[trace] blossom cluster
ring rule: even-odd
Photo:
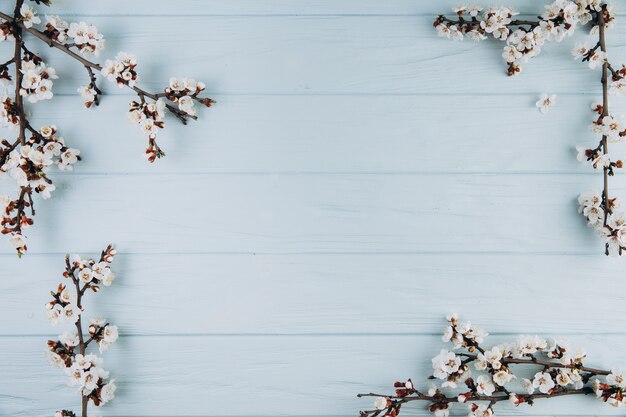
[[[63,274],[64,278],[71,280],[71,289],[60,283],[55,292],[51,292],[52,300],[46,304],[49,320],[55,324],[61,321],[68,321],[74,324],[75,331],[67,331],[58,336],[57,340],[48,340],[47,358],[51,365],[64,371],[69,378],[69,385],[77,387],[81,397],[96,406],[101,406],[112,400],[116,390],[115,380],[109,379],[109,372],[102,367],[103,359],[93,353],[86,353],[92,341],[98,344],[100,353],[106,351],[118,338],[118,328],[101,318],[92,318],[86,334],[83,332],[82,321],[83,308],[82,301],[87,290],[98,292],[101,285],[110,286],[114,279],[114,275],[110,267],[116,252],[110,245],[102,252],[99,261],[84,259],[79,256],[66,257],[66,269]],[[63,410],[57,412],[56,416],[75,416],[71,411]]]
[[[99,56],[101,51],[105,49],[105,42],[104,37],[95,26],[82,21],[69,23],[65,21],[57,15],[46,16],[45,33],[53,40],[63,43],[69,41],[71,46],[77,48],[78,51],[85,56],[95,55]]]
[[[22,60],[21,71],[23,73],[20,91],[20,95],[25,97],[29,102],[34,103],[44,100],[49,100],[53,98],[53,94],[52,90],[53,84],[53,79],[57,79],[56,71],[45,63],[41,58],[33,54],[26,54]]]
[[[622,256],[626,247],[626,215],[621,211],[616,211],[620,206],[619,198],[610,198],[606,191],[602,193],[594,192],[583,193],[578,197],[579,211],[587,218],[587,224],[596,231],[605,244],[607,255]],[[613,159],[608,151],[608,144],[626,143],[626,122],[623,115],[609,114],[604,101],[592,103],[591,109],[596,115],[590,126],[591,131],[600,136],[598,146],[592,148],[580,146],[576,147],[579,161],[589,163],[594,169],[603,171],[605,176],[609,177],[614,175],[615,170],[623,168],[623,161],[619,159]],[[605,53],[586,46],[577,45],[572,52],[575,58],[588,62],[591,69],[604,66],[612,71],[611,83],[607,86],[609,95],[623,95],[626,90],[626,67],[622,66],[619,70],[615,70],[610,64]],[[592,65],[597,54],[601,54],[601,62]]]
[[[150,163],[165,155],[155,142],[158,129],[164,128],[165,124],[164,120],[165,114],[165,101],[161,98],[153,102],[149,103],[145,101],[132,101],[128,115],[131,122],[138,124],[144,133],[148,137],[149,145],[145,152],[146,156]]]
[[[92,56],[99,56],[105,48],[106,43],[103,34],[93,25],[83,22],[69,22],[57,15],[46,14],[44,22],[35,8],[23,2],[18,2],[15,16],[0,11],[0,42],[10,41],[15,43],[12,58],[0,65],[0,126],[9,128],[16,133],[12,141],[0,139],[0,174],[8,174],[18,181],[18,195],[14,198],[0,195],[0,214],[2,233],[9,236],[9,241],[20,257],[27,250],[26,239],[21,229],[33,224],[34,213],[33,193],[48,199],[55,188],[47,174],[48,166],[55,165],[62,170],[69,170],[80,159],[79,151],[65,146],[62,138],[49,137],[43,131],[38,131],[30,124],[28,104],[53,99],[53,80],[58,78],[55,70],[27,47],[28,36],[51,47],[75,60],[86,70],[89,82],[77,89],[87,108],[98,105],[101,92],[98,86],[99,77],[107,78],[119,86],[132,89],[140,99],[131,103],[130,118],[140,125],[148,138],[147,159],[151,162],[165,155],[156,142],[156,130],[163,128],[166,110],[184,123],[197,117],[196,102],[209,107],[214,100],[198,96],[205,88],[204,84],[188,78],[172,78],[168,87],[161,92],[151,93],[138,86],[137,60],[133,55],[122,52],[100,64],[90,60]],[[35,4],[51,6],[52,0],[32,0]]]
[[[394,383],[395,395],[363,394],[358,395],[374,397],[374,410],[361,412],[362,417],[378,416],[395,417],[400,413],[401,406],[409,401],[421,400],[429,402],[428,409],[437,417],[448,417],[453,404],[467,404],[469,417],[482,417],[494,415],[494,405],[501,402],[508,402],[516,406],[523,404],[533,405],[536,399],[566,395],[595,393],[598,398],[614,406],[625,405],[626,377],[619,369],[607,371],[590,368],[585,365],[587,355],[584,350],[572,346],[566,341],[559,339],[549,340],[539,336],[521,336],[512,342],[499,344],[487,349],[480,346],[488,334],[479,328],[473,327],[470,322],[459,322],[455,314],[448,317],[449,324],[444,331],[443,340],[452,344],[452,350],[445,349],[432,359],[433,372],[431,379],[439,381],[439,385],[432,384],[425,393],[418,391],[411,380]],[[457,353],[458,348],[465,351]],[[517,371],[521,366],[523,372]]]
[[[14,147],[7,141],[2,142],[3,147],[0,147],[0,175],[9,176],[15,180],[20,191],[19,197],[15,199],[5,194],[0,195],[1,234],[10,235],[10,242],[20,255],[26,252],[26,239],[23,233],[23,229],[33,224],[32,218],[27,215],[26,208],[32,208],[32,199],[26,202],[25,195],[38,194],[44,199],[48,199],[56,188],[48,174],[51,166],[55,166],[60,170],[71,170],[73,166],[80,158],[80,151],[66,146],[63,138],[57,135],[57,130],[55,126],[44,126],[38,131],[33,131],[31,137],[19,148]]]
[[[151,163],[165,155],[156,142],[157,131],[165,126],[164,118],[166,109],[170,106],[165,102],[164,98],[177,105],[177,110],[169,108],[171,112],[174,111],[176,115],[184,120],[188,117],[194,118],[197,117],[197,110],[194,102],[198,102],[208,107],[215,103],[211,99],[199,97],[199,94],[206,89],[205,84],[190,78],[176,78],[172,77],[170,80],[170,85],[165,89],[163,94],[155,96],[156,100],[148,103],[143,95],[140,101],[132,101],[130,105],[128,116],[131,122],[138,124],[141,129],[148,138],[148,147],[145,152],[147,158]]]
[[[593,19],[593,13],[602,11],[603,3],[597,0],[557,0],[545,6],[545,11],[537,21],[513,20],[520,13],[508,7],[493,7],[483,8],[479,6],[459,6],[452,9],[457,15],[458,20],[451,20],[439,15],[434,24],[440,36],[455,40],[462,40],[465,36],[476,41],[487,39],[489,35],[499,40],[507,42],[502,55],[508,65],[508,74],[513,75],[521,71],[520,63],[527,62],[533,57],[540,53],[544,44],[549,41],[561,42],[566,36],[572,36],[578,24],[585,25]],[[614,24],[614,13],[611,7],[606,7],[609,17],[606,24],[608,28]],[[597,27],[593,27],[592,32],[597,31]]]
[[[466,36],[476,40],[486,39],[489,35],[506,42],[503,55],[509,66],[508,74],[513,75],[521,71],[519,62],[526,62],[541,51],[542,46],[548,41],[558,42],[573,34],[577,27],[591,23],[590,34],[597,37],[596,42],[578,42],[572,51],[574,58],[587,64],[591,70],[602,69],[603,102],[593,104],[592,109],[597,115],[591,124],[591,130],[601,137],[596,147],[577,147],[579,161],[588,163],[595,169],[603,172],[604,188],[602,192],[587,192],[579,196],[579,210],[587,219],[588,225],[595,229],[605,245],[605,254],[622,256],[626,251],[626,215],[615,210],[620,206],[619,200],[608,195],[608,179],[619,169],[623,168],[623,161],[613,157],[609,152],[609,145],[626,142],[626,122],[623,116],[610,113],[608,95],[626,95],[626,64],[616,68],[610,63],[607,51],[605,32],[615,25],[615,9],[601,0],[556,0],[545,6],[544,12],[535,20],[513,19],[518,13],[507,7],[492,7],[488,8],[461,6],[453,8],[457,19],[449,19],[442,15],[435,20],[434,25],[439,35],[450,39],[461,40]],[[536,105],[542,113],[546,113],[554,103],[556,96],[543,94]]]
[[[135,86],[139,78],[135,69],[137,65],[137,61],[134,55],[123,52],[119,52],[113,60],[107,59],[102,68],[101,72],[108,80],[116,83],[121,88],[128,86],[132,88]]]

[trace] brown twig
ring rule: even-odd
[[[0,12],[0,18],[13,23],[20,27],[20,29],[33,35],[51,47],[56,48],[80,63],[86,68],[101,72],[102,66],[85,58],[72,50],[67,45],[52,39],[43,32],[33,27],[27,29],[21,21],[15,19],[6,13]],[[190,115],[186,113],[169,103],[166,103],[166,108],[184,124],[190,119],[196,120],[197,116]],[[163,96],[159,93],[151,93],[137,86],[131,86],[127,84],[125,85],[134,91],[139,95],[148,97],[155,100]]]
[[[14,55],[13,59],[15,63],[15,103],[18,111],[19,123],[19,141],[23,146],[25,143],[25,115],[23,98],[20,92],[23,77],[22,68],[23,28],[26,28],[20,20],[12,20],[15,28],[14,33],[15,40]],[[17,0],[15,7],[14,13],[15,17],[20,15],[20,10],[25,0]]]

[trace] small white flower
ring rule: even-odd
[[[556,385],[550,374],[546,372],[539,372],[534,375],[533,381],[533,387],[537,389],[542,393],[546,394],[550,392]]]
[[[502,386],[514,380],[515,376],[507,371],[501,370],[493,374],[493,380],[497,385]]]
[[[89,268],[82,268],[78,273],[78,277],[83,283],[87,283],[91,282],[92,278],[93,278],[91,269]]]
[[[102,404],[105,404],[113,399],[116,389],[115,380],[110,380],[107,384],[103,386],[101,392],[101,396]]]
[[[388,406],[388,401],[386,397],[377,397],[375,401],[375,408],[378,410],[383,410],[387,408]]]
[[[610,374],[606,376],[606,380],[607,384],[612,386],[616,386],[620,388],[626,388],[626,379],[623,372],[619,369],[612,369]]]
[[[36,11],[28,5],[23,4],[20,9],[20,14],[23,23],[26,28],[31,28],[35,24],[41,23],[41,19],[36,15]]]
[[[556,94],[550,95],[544,93],[540,95],[540,99],[536,102],[536,106],[540,111],[540,112],[544,114],[548,112],[553,105],[555,104],[556,98]]]
[[[521,385],[523,389],[528,395],[532,395],[535,391],[535,388],[532,381],[528,379],[524,378],[521,381]]]
[[[573,54],[574,59],[580,59],[584,57],[588,54],[589,50],[589,48],[588,44],[578,42],[580,43],[576,43],[576,44],[572,51],[572,56]]]
[[[79,342],[79,338],[77,334],[75,333],[66,332],[59,336],[59,341],[68,347],[73,347],[78,346]]]
[[[81,313],[80,309],[72,304],[69,304],[64,307],[60,313],[61,320],[62,319],[74,323],[79,319]]]
[[[17,250],[21,253],[21,252],[26,250],[26,237],[18,233],[14,232],[10,234],[9,239],[9,243]]]
[[[590,69],[596,69],[602,67],[607,58],[607,54],[605,52],[596,50],[591,56],[588,62],[588,65]]]
[[[63,369],[67,368],[64,360],[57,354],[51,351],[47,351],[46,355],[48,363],[55,368]]]
[[[461,364],[461,359],[452,352],[445,350],[441,350],[440,354],[432,359],[432,364],[434,371],[433,376],[439,379],[447,379],[449,375],[454,373],[458,371]]]
[[[609,94],[621,96],[626,95],[626,79],[622,78],[621,79],[611,82],[609,90]]]
[[[178,101],[178,105],[180,110],[183,111],[189,115],[194,116],[198,113],[194,106],[194,102],[191,96],[186,96],[182,97],[181,97]]]
[[[564,387],[571,383],[572,383],[571,379],[567,372],[566,372],[562,370],[557,374],[556,379],[556,383],[561,386]]]
[[[479,394],[488,396],[492,395],[496,388],[491,379],[488,375],[480,375],[476,380],[476,389]]]

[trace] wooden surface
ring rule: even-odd
[[[353,417],[372,402],[354,398],[359,391],[385,390],[394,380],[411,377],[426,387],[431,357],[438,354],[444,315],[454,310],[494,334],[494,344],[522,332],[564,336],[588,350],[590,366],[625,366],[624,262],[603,257],[601,243],[577,213],[577,194],[601,187],[601,176],[576,162],[574,146],[596,141],[587,128],[592,116],[588,106],[599,94],[598,74],[571,60],[570,49],[584,34],[549,47],[513,80],[505,76],[500,43],[451,42],[437,38],[430,21],[457,1],[154,0],[60,1],[53,10],[69,19],[93,22],[108,38],[107,58],[119,49],[137,54],[143,86],[162,89],[170,75],[195,77],[206,81],[208,94],[219,102],[187,128],[170,119],[160,139],[168,158],[151,166],[143,159],[144,137],[126,121],[128,93],[108,85],[100,108],[85,111],[74,90],[85,81],[82,68],[42,46],[38,48],[59,71],[56,100],[31,107],[34,125],[55,122],[68,143],[81,149],[84,160],[73,173],[52,173],[59,189],[52,200],[37,200],[36,226],[30,232],[30,254],[18,261],[4,241],[0,248],[0,353],[0,416],[44,416],[79,403],[62,375],[44,362],[45,341],[62,331],[47,324],[43,307],[48,293],[60,280],[65,252],[94,256],[110,240],[119,248],[115,285],[88,300],[89,314],[105,315],[120,326],[121,340],[105,356],[105,363],[119,384],[119,397],[95,415],[124,417],[293,416]],[[589,397],[537,403],[534,408],[497,406],[498,415],[613,415],[615,410]],[[626,24],[608,33],[611,56],[626,61]],[[541,92],[559,93],[557,105],[545,116],[533,106]],[[539,13],[542,3],[508,2],[529,15]],[[626,182],[620,174],[610,181],[614,192],[626,195]],[[626,112],[626,100],[614,99],[614,108]],[[426,415],[425,409],[416,406],[408,415]],[[13,190],[9,180],[0,182],[0,190]],[[623,158],[624,148],[610,152]]]

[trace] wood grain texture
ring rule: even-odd
[[[127,120],[126,113],[131,97],[110,96],[103,99],[101,106],[90,110],[84,109],[80,98],[63,96],[53,103],[44,103],[33,108],[35,127],[55,121],[68,143],[81,150],[84,161],[76,165],[76,172],[93,174],[148,173],[429,173],[570,173],[595,175],[577,161],[575,145],[595,146],[597,138],[588,128],[594,116],[588,108],[594,97],[572,95],[558,96],[558,104],[545,116],[533,106],[538,97],[534,94],[508,96],[432,96],[217,96],[218,105],[202,112],[198,121],[185,126],[170,118],[165,129],[158,134],[168,156],[154,165],[146,164],[143,155],[146,143],[142,132]],[[612,146],[612,155],[623,158],[626,154],[625,145]],[[626,101],[616,99],[614,109],[618,112],[626,111]]]
[[[144,253],[428,253],[486,252],[602,254],[601,243],[577,212],[577,194],[601,186],[598,175],[377,175],[194,175],[76,175],[59,178],[56,198],[38,203],[41,208],[36,220],[46,227],[32,228],[29,234],[32,253],[59,253],[79,249],[93,253],[101,249],[103,238],[118,243],[121,252]],[[614,192],[620,195],[626,188],[621,177],[612,181]],[[12,249],[6,245],[0,248],[0,253],[11,253]]]
[[[438,354],[442,344],[439,336],[267,336],[125,337],[107,353],[104,365],[112,372],[119,387],[119,396],[110,404],[102,408],[102,414],[109,416],[238,416],[247,415],[262,416],[291,415],[314,416],[355,416],[355,411],[371,407],[372,401],[368,399],[357,399],[356,394],[364,391],[389,392],[394,380],[412,377],[422,387],[429,387],[425,377],[432,373],[430,358]],[[65,377],[58,369],[48,368],[41,352],[46,339],[41,337],[11,338],[0,338],[1,351],[17,353],[0,357],[0,368],[12,378],[0,378],[0,392],[11,392],[10,401],[0,403],[0,413],[17,417],[50,414],[48,410],[76,404],[76,395],[65,386]],[[537,403],[534,407],[514,408],[507,403],[497,408],[501,415],[568,415],[575,413],[583,415],[619,415],[620,411],[592,397],[556,399]],[[592,336],[571,338],[572,343],[584,346],[589,356],[589,362],[600,368],[626,363],[626,353],[613,347],[624,345],[624,335],[610,335],[599,338]],[[406,409],[406,415],[427,415],[423,407]],[[466,405],[456,408],[455,415],[467,415]],[[512,337],[494,337],[493,343],[505,341]],[[45,380],[46,384],[31,384],[35,380]],[[561,320],[554,320],[556,327]]]
[[[587,128],[592,117],[588,105],[599,93],[599,74],[572,60],[569,49],[585,34],[549,46],[513,80],[505,76],[500,42],[457,43],[437,38],[431,22],[458,1],[374,0],[149,0],[59,0],[53,10],[71,19],[95,23],[109,41],[103,60],[122,50],[138,54],[141,85],[162,90],[171,75],[201,78],[219,103],[186,128],[171,119],[160,140],[169,157],[153,166],[143,161],[144,137],[126,121],[129,92],[101,82],[108,94],[96,111],[84,110],[75,90],[87,81],[81,67],[43,47],[35,48],[51,60],[61,78],[55,81],[56,100],[31,107],[35,125],[55,122],[68,142],[81,150],[84,160],[73,173],[53,174],[59,188],[53,200],[38,201],[37,226],[30,231],[31,254],[19,261],[3,241],[0,247],[0,362],[0,417],[50,416],[55,409],[78,404],[63,375],[45,366],[45,339],[61,330],[46,324],[43,307],[49,289],[59,282],[64,253],[96,254],[108,241],[116,244],[121,254],[115,264],[118,280],[89,303],[87,314],[105,315],[120,326],[122,337],[104,359],[121,386],[116,401],[95,415],[126,417],[279,416],[351,417],[371,403],[354,398],[360,391],[385,390],[396,378],[423,377],[430,371],[429,359],[439,351],[443,315],[456,311],[501,337],[518,333],[562,335],[587,348],[593,366],[623,366],[626,329],[620,285],[625,264],[603,257],[601,244],[576,211],[577,193],[601,187],[601,176],[576,162],[573,146],[596,141]],[[538,403],[533,409],[500,407],[497,415],[613,415],[618,412],[590,397]],[[626,61],[626,26],[618,26],[608,34],[611,59]],[[544,117],[533,106],[541,92],[559,93],[557,105]],[[539,14],[544,2],[505,1],[527,14]],[[623,175],[610,180],[617,195],[626,193]],[[626,111],[626,100],[615,99],[613,109]],[[13,189],[12,181],[1,181],[0,192]],[[614,145],[611,153],[623,158],[624,150]],[[406,415],[427,415],[421,407]]]
[[[597,256],[477,255],[446,254],[402,255],[123,255],[116,259],[114,266],[117,276],[114,286],[104,288],[101,296],[87,295],[87,316],[104,316],[116,323],[125,335],[249,335],[438,334],[444,326],[443,318],[453,310],[494,332],[509,333],[559,332],[584,341],[587,334],[620,333],[626,331],[626,318],[615,314],[626,303],[626,296],[614,288],[616,273],[621,267],[621,261]],[[21,278],[0,280],[3,307],[12,314],[0,316],[0,335],[55,334],[55,329],[47,323],[43,306],[49,299],[48,291],[62,281],[63,258],[58,255],[31,255],[18,264],[0,256],[4,274]],[[562,292],[566,298],[566,315],[547,319],[541,306],[558,304],[553,295]],[[590,300],[604,300],[595,306],[591,316],[588,309],[573,307],[587,304]],[[612,317],[610,326],[603,326],[601,317]]]
[[[570,52],[576,41],[587,39],[583,32],[558,44],[545,45],[543,53],[524,66],[524,73],[513,79],[506,75],[506,66],[502,58],[502,43],[494,40],[476,43],[470,41],[458,42],[438,38],[432,25],[432,16],[266,16],[258,18],[248,16],[116,17],[93,17],[88,19],[107,35],[108,48],[103,58],[112,56],[120,50],[137,54],[142,85],[151,90],[163,90],[171,76],[189,76],[206,81],[209,94],[425,94],[508,94],[552,92],[563,93],[588,93],[598,91],[598,73],[573,60]],[[61,78],[55,82],[55,92],[74,93],[79,85],[86,83],[86,74],[70,58],[53,53],[44,45],[34,48],[50,59]],[[626,55],[626,27],[618,26],[607,35],[610,53],[617,58]],[[107,92],[118,94],[127,91],[103,82]]]
[[[223,15],[315,15],[410,15],[423,14],[432,15],[449,11],[451,7],[458,4],[453,0],[439,0],[435,3],[426,1],[404,0],[388,0],[384,2],[375,1],[335,0],[331,1],[321,0],[268,0],[261,2],[253,0],[230,0],[226,2],[218,0],[178,0],[174,2],[166,0],[137,0],[130,2],[119,0],[93,0],[88,3],[66,0],[55,0],[54,10],[61,14],[93,15],[97,16],[120,15],[142,16],[149,15]],[[508,0],[507,4],[527,13],[536,14],[543,10],[543,2],[529,3],[524,0]]]

